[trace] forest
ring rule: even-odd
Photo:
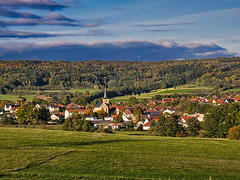
[[[217,58],[207,59],[175,60],[152,62],[128,61],[105,61],[101,60],[81,61],[72,62],[66,61],[23,60],[15,61],[0,60],[0,94],[6,94],[11,93],[17,90],[40,90],[63,89],[72,87],[103,89],[106,83],[108,90],[117,95],[121,95],[133,93],[137,94],[156,89],[174,87],[188,83],[193,83],[199,86],[213,86],[217,91],[240,87],[240,57],[234,57],[230,58],[222,57]]]

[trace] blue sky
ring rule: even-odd
[[[0,59],[40,59],[53,60],[57,59],[70,60],[109,59],[124,60],[156,60],[198,58],[224,56],[238,56],[240,53],[240,1],[236,0],[143,0],[33,0],[0,0]]]

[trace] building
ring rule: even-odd
[[[65,119],[70,118],[68,117],[72,117],[73,113],[80,114],[80,115],[84,115],[84,113],[88,110],[76,104],[72,103],[70,104],[69,104],[67,109],[65,111]]]
[[[97,104],[94,109],[94,112],[97,112],[102,110],[103,111],[107,113],[108,115],[109,113],[109,99],[107,98],[107,94],[106,89],[105,87],[104,98],[103,96],[103,101],[97,103]]]

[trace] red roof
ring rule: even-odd
[[[123,112],[126,114],[132,114],[132,113],[129,109]]]
[[[118,111],[121,111],[125,108],[127,107],[125,106],[119,106],[115,108],[120,110]]]
[[[70,112],[86,112],[88,110],[84,109],[79,109],[75,110],[67,110]]]
[[[198,118],[195,116],[182,116],[180,117],[186,121],[186,122],[191,118]]]
[[[150,127],[151,122],[148,122],[143,125],[144,126]]]
[[[113,123],[112,126],[121,126],[123,124],[119,123]]]

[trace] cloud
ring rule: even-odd
[[[0,27],[17,26],[28,26],[45,25],[50,25],[67,26],[71,26],[88,27],[95,27],[101,25],[100,23],[91,22],[87,23],[84,23],[72,20],[73,21],[68,21],[71,19],[66,18],[65,20],[53,19],[49,19],[49,17],[46,18],[47,19],[27,19],[9,20],[0,20]],[[54,17],[50,17],[51,18],[53,18]],[[65,16],[60,16],[63,17]]]
[[[25,12],[19,12],[5,8],[1,8],[0,6],[0,16],[8,17],[13,18],[25,18],[36,19],[40,19],[43,18],[39,16],[31,13]]]
[[[88,30],[87,33],[79,34],[77,35],[82,36],[114,36],[112,34],[103,29],[94,29],[92,30]]]
[[[45,15],[45,19],[49,20],[62,21],[74,22],[78,22],[78,21],[67,17],[59,14],[57,13],[51,13],[52,14],[48,14],[46,17]]]
[[[44,9],[53,11],[54,10],[62,10],[63,8],[70,7],[67,5],[58,3],[54,1],[50,0],[4,0],[0,1],[0,6],[4,7],[8,7],[14,9],[24,8],[39,9]]]
[[[32,43],[12,42],[0,44],[0,59],[16,59],[55,60],[59,59],[72,61],[83,60],[99,59],[106,60],[132,60],[153,61],[175,59],[207,58],[219,56],[226,56],[228,57],[237,55],[237,54],[219,46],[213,43],[196,43],[195,46],[193,42],[188,46],[174,42],[171,43],[142,41],[126,40],[128,41],[104,42],[94,42],[90,43],[86,42],[52,42]]]
[[[106,31],[102,29],[96,29],[92,30],[89,30],[85,33],[80,33],[72,34],[74,33],[64,34],[50,33],[34,32],[16,31],[4,30],[0,30],[0,38],[5,38],[9,39],[14,38],[22,39],[27,38],[47,38],[51,37],[68,36],[112,36],[112,34],[111,34]]]
[[[40,32],[32,32],[16,31],[0,30],[0,37],[3,38],[45,38],[50,37],[65,36],[61,34],[42,33]]]
[[[144,27],[148,27],[163,26],[169,26],[184,25],[192,25],[196,23],[188,22],[183,22],[181,23],[163,23],[149,24],[135,24],[134,26]]]
[[[166,32],[175,31],[179,31],[179,29],[173,29],[175,30],[167,29],[150,29],[145,31],[156,32]]]

